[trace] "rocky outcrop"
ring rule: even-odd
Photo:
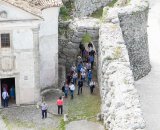
[[[79,53],[79,45],[82,40],[82,38],[86,33],[90,35],[92,39],[93,45],[94,43],[95,48],[98,48],[99,29],[99,20],[92,18],[85,18],[81,19],[74,19],[74,20],[69,23],[71,24],[65,24],[63,27],[62,25],[60,26],[64,28],[62,29],[66,29],[64,35],[61,35],[61,37],[59,37],[59,64],[61,65],[65,65],[67,69],[68,70],[71,65],[75,62],[77,57]]]
[[[83,17],[91,14],[95,11],[101,8],[102,7],[106,6],[108,3],[112,1],[113,0],[74,0],[75,10],[74,16],[75,15],[77,17]]]
[[[59,84],[60,88],[62,86],[65,79],[66,72],[67,73],[70,69],[71,65],[75,62],[80,51],[79,49],[79,45],[82,40],[82,38],[86,33],[90,35],[92,39],[92,41],[96,49],[98,48],[99,29],[99,20],[95,19],[85,18],[81,19],[75,19],[72,21],[65,22],[61,23],[59,23],[59,31],[61,32],[59,36]]]
[[[133,11],[138,11],[138,13],[145,11],[148,7],[147,1],[132,0],[129,6],[122,8],[117,8],[119,7],[109,9],[105,8],[104,13],[103,20],[100,28],[99,37],[99,42],[98,59],[99,63],[98,70],[98,74],[102,104],[101,109],[105,127],[109,130],[144,130],[145,126],[145,121],[144,121],[140,105],[139,98],[137,91],[134,85],[134,77],[130,65],[130,58],[128,54],[130,54],[129,50],[126,43],[123,30],[121,24],[123,21],[120,16],[128,13],[132,16]],[[128,18],[128,23],[132,23],[131,22]],[[133,42],[129,44],[134,44]],[[133,23],[136,21],[132,21]],[[126,23],[127,25],[127,20]],[[146,51],[148,50],[143,50]],[[132,66],[132,61],[131,64]]]

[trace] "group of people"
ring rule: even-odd
[[[91,43],[88,44],[88,49],[86,49],[84,45],[81,42],[79,46],[81,56],[76,57],[78,58],[77,59],[76,65],[74,62],[70,69],[69,73],[67,74],[66,79],[62,87],[62,91],[64,92],[64,97],[67,98],[70,91],[71,99],[75,98],[74,97],[74,93],[76,86],[78,86],[78,90],[77,95],[82,94],[82,89],[84,85],[85,81],[90,90],[91,95],[92,94],[94,90],[95,86],[95,82],[93,80],[93,68],[94,64],[95,52],[93,48],[93,44]],[[63,96],[60,96],[57,100],[56,102],[58,110],[58,114],[63,114]],[[47,109],[48,107],[46,103],[44,101],[41,106],[42,114],[42,119],[47,118]]]
[[[93,44],[91,43],[88,44],[88,49],[85,49],[85,47],[81,42],[79,46],[80,52],[81,53],[77,58],[77,60],[76,65],[74,62],[73,65],[71,67],[69,72],[66,77],[66,82],[65,80],[62,89],[63,93],[64,91],[65,98],[67,98],[70,91],[71,99],[73,99],[74,95],[75,87],[78,86],[78,90],[77,95],[82,94],[82,89],[85,81],[86,83],[87,81],[87,86],[91,87],[90,88],[90,93],[92,94],[95,87],[95,82],[93,80],[93,69],[95,54],[95,52],[93,48]]]
[[[81,52],[81,56],[84,62],[92,64],[91,65],[91,69],[93,69],[95,57],[95,51],[93,47],[93,45],[90,41],[88,44],[87,50],[83,43],[81,43],[79,44],[79,48]]]
[[[3,107],[8,107],[8,105],[9,99],[13,99],[14,101],[15,97],[15,89],[13,85],[9,90],[8,84],[7,86],[7,83],[3,82],[5,83],[2,83],[2,92],[3,90],[2,95],[2,101]]]

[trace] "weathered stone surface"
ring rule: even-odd
[[[140,61],[144,64],[147,60],[146,56],[148,52],[146,48],[147,48],[147,44],[146,40],[140,42],[141,40],[146,39],[146,35],[144,34],[146,27],[142,27],[141,32],[144,28],[143,37],[139,36],[137,30],[133,31],[131,26],[130,38],[128,37],[129,41],[130,39],[129,45],[131,50],[129,50],[124,37],[123,29],[121,27],[123,21],[120,17],[119,13],[124,12],[123,16],[128,13],[121,8],[120,9],[116,7],[108,10],[107,16],[104,16],[104,21],[101,25],[99,35],[100,33],[99,39],[98,58],[99,62],[98,67],[98,78],[101,91],[102,106],[101,108],[105,127],[109,130],[135,130],[139,129],[141,130],[145,128],[145,122],[143,118],[142,113],[140,106],[139,97],[136,90],[134,86],[134,77],[130,66],[130,62],[131,58],[135,59],[136,61]],[[137,21],[132,21],[132,17],[129,19],[127,19],[125,24],[129,24]],[[135,58],[133,54],[133,56],[129,57],[131,51],[137,53]],[[142,0],[140,6],[145,6],[147,9],[147,3],[146,6]],[[129,7],[123,7],[130,10],[129,14],[133,8]],[[136,2],[139,3],[135,0],[133,2],[130,6],[134,6],[132,4]],[[142,15],[145,10],[139,10],[141,12],[142,11]],[[132,36],[134,40],[132,43]],[[143,50],[143,54],[141,51],[138,50]],[[135,35],[138,37],[134,37]],[[137,70],[139,71],[143,69]],[[135,28],[137,27],[132,27]],[[144,55],[145,52],[145,57]]]
[[[62,26],[64,25],[60,25],[63,27],[65,26],[66,30],[68,30],[69,31],[67,36],[68,36],[67,38],[59,37],[59,64],[65,65],[63,64],[65,64],[68,69],[74,61],[75,62],[78,55],[80,51],[79,49],[79,45],[82,40],[82,37],[87,33],[92,37],[92,41],[96,49],[98,48],[99,29],[100,24],[99,20],[92,18],[84,18],[80,19],[76,18],[66,27],[66,25]],[[71,31],[72,33],[72,34],[70,33]]]
[[[77,17],[83,17],[91,14],[95,11],[102,7],[106,6],[108,3],[112,1],[113,0],[74,0],[75,10],[75,14],[73,14]]]
[[[143,2],[144,5],[140,7],[135,7],[133,11],[131,13],[130,11],[126,13],[127,9],[124,13],[122,12],[121,11],[119,15],[121,30],[122,28],[123,35],[125,42],[126,45],[128,49],[130,61],[133,72],[133,73],[135,80],[137,80],[143,77],[149,73],[151,69],[151,67],[149,57],[148,42],[147,31],[148,5],[146,2],[146,6]],[[135,0],[132,2],[136,2]]]

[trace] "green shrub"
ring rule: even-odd
[[[60,11],[59,15],[61,19],[65,21],[69,19],[71,19],[71,15],[70,17],[73,7],[74,9],[73,4],[73,3],[69,1],[70,2],[66,2],[60,9]]]
[[[60,9],[60,18],[61,16],[62,20],[66,20],[65,21],[69,19],[70,19],[69,10],[64,6],[63,5]]]
[[[84,43],[88,43],[92,41],[92,40],[91,36],[87,33],[82,37],[82,42]]]

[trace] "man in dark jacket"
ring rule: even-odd
[[[78,84],[78,96],[81,91],[81,95],[82,93],[83,82],[82,79],[79,79]]]
[[[79,47],[81,51],[82,59],[83,57],[83,52],[85,49],[84,45],[80,42]]]

